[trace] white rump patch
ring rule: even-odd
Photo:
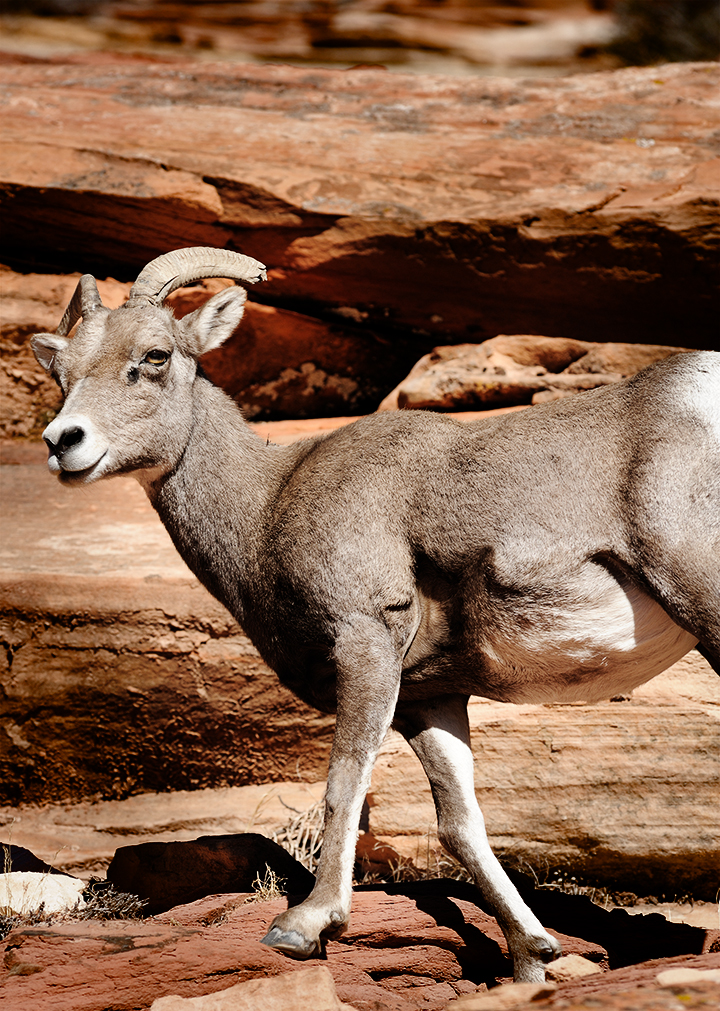
[[[688,364],[695,366],[679,377],[678,390],[678,402],[684,413],[690,413],[700,418],[712,432],[716,440],[720,444],[720,354],[716,352],[700,352],[687,356]]]

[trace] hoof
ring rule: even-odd
[[[261,943],[290,957],[300,960],[305,960],[321,954],[321,947],[319,942],[309,940],[295,930],[285,930],[276,926],[272,926],[261,942]]]
[[[543,963],[547,964],[562,956],[562,948],[559,942],[550,936],[549,943],[541,945],[538,951],[539,957]]]
[[[550,963],[560,957],[561,953],[561,950],[556,950],[548,945],[547,947],[541,948],[538,953],[542,962],[546,964]]]

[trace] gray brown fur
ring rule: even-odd
[[[37,334],[35,352],[64,388],[66,407],[46,431],[51,466],[68,485],[124,473],[138,477],[188,566],[236,618],[283,682],[310,704],[338,714],[328,780],[325,840],[316,887],[306,901],[277,917],[265,940],[271,946],[301,959],[320,952],[323,939],[342,930],[350,914],[352,868],[359,817],[378,747],[393,722],[422,760],[432,786],[443,844],[469,868],[506,934],[518,980],[539,980],[560,948],[525,905],[491,853],[474,793],[466,705],[469,694],[516,702],[604,698],[649,679],[699,642],[715,667],[720,648],[718,549],[720,538],[720,354],[693,353],[666,360],[627,382],[518,413],[465,425],[436,414],[408,411],[373,415],[328,435],[286,447],[265,444],[251,431],[234,403],[197,370],[197,357],[230,335],[242,315],[245,292],[224,290],[182,322],[156,304],[88,310],[74,338]],[[163,365],[150,364],[145,356],[156,348],[170,355]]]

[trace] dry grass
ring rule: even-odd
[[[149,902],[131,893],[117,891],[112,884],[93,878],[81,895],[85,901],[84,908],[72,911],[68,918],[76,920],[98,919],[103,920],[128,919],[138,919],[144,917],[144,909]]]
[[[285,826],[272,833],[271,838],[285,849],[307,869],[312,873],[316,875],[322,844],[325,809],[325,803],[324,798],[305,811],[300,813]]]
[[[614,889],[611,884],[601,885],[590,883],[572,874],[570,870],[541,871],[523,862],[517,869],[527,877],[532,878],[536,888],[543,890],[559,891],[571,895],[586,896],[594,903],[606,909],[614,906],[631,907],[639,903],[657,905],[667,902],[692,905],[695,900],[691,894],[685,893],[679,894],[671,893],[658,896],[641,894],[626,890]]]
[[[117,891],[112,885],[93,877],[83,891],[81,897],[85,904],[81,907],[79,898],[76,905],[60,912],[46,913],[44,902],[28,913],[17,914],[7,909],[0,911],[0,940],[14,929],[40,925],[48,926],[60,922],[97,919],[101,920],[130,919],[140,918],[147,903],[136,895]],[[2,873],[8,876],[12,871],[12,858],[9,846],[2,844]]]
[[[265,873],[261,879],[258,871],[253,882],[253,894],[248,897],[244,902],[263,902],[283,897],[286,893],[286,879],[278,877],[276,873],[266,863],[265,868]]]
[[[426,867],[417,867],[410,859],[402,858],[388,864],[388,870],[363,871],[360,865],[356,866],[354,884],[397,883],[442,877],[469,882],[472,878],[462,864],[444,852],[438,853],[433,851],[428,837],[427,846]],[[316,874],[322,848],[325,804],[323,799],[303,812],[299,812],[295,818],[273,833],[271,837],[312,873]]]
[[[396,861],[391,861],[387,863],[388,870],[372,870],[358,873],[354,882],[356,884],[374,884],[410,882],[442,878],[469,882],[473,880],[465,867],[448,854],[443,852],[429,853],[425,866],[418,867],[408,858],[401,857]]]
[[[0,915],[0,940],[15,929],[39,925],[50,926],[56,923],[75,921],[95,920],[140,919],[143,915],[143,910],[147,903],[136,895],[117,891],[110,885],[99,891],[92,891],[92,881],[82,894],[85,904],[82,908],[78,905],[60,912],[46,913],[42,902],[36,910],[29,913]]]

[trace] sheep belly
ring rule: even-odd
[[[568,606],[538,606],[534,621],[532,606],[526,610],[521,621],[516,620],[509,626],[506,619],[492,628],[484,627],[481,648],[485,671],[492,681],[506,682],[509,687],[504,699],[517,703],[542,703],[597,702],[632,690],[668,668],[696,645],[697,638],[680,628],[654,600],[635,586],[618,580],[606,573],[602,591],[589,601],[576,601]]]

